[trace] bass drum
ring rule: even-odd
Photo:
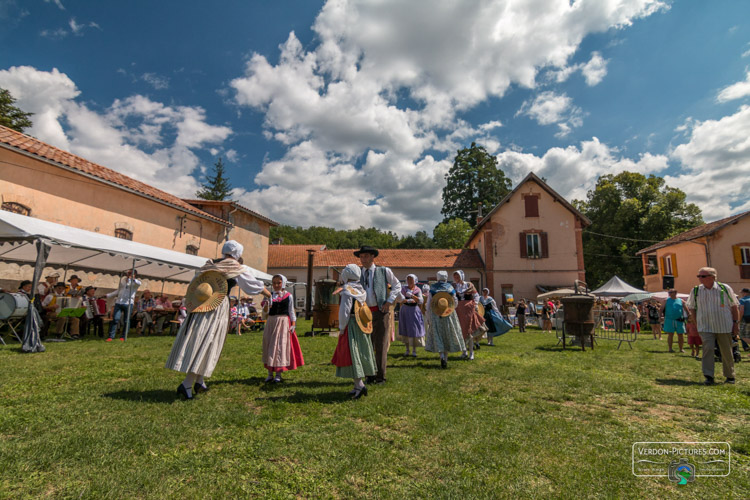
[[[22,293],[0,293],[0,320],[5,320],[13,318],[25,317],[28,311],[29,305],[29,297]]]

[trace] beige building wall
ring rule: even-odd
[[[198,255],[210,259],[218,257],[227,235],[240,241],[245,247],[245,263],[265,272],[267,265],[269,224],[244,213],[233,214],[238,226],[229,231],[227,225],[180,210],[76,173],[60,168],[38,159],[0,148],[0,197],[3,202],[19,203],[31,209],[31,216],[37,218],[107,235],[114,236],[116,229],[125,229],[133,233],[133,241],[185,253],[189,244],[198,248]],[[0,287],[13,290],[19,281],[33,278],[33,270],[31,266],[0,262]],[[116,288],[119,278],[115,275],[85,272],[71,267],[66,275],[78,274],[83,280],[83,285],[93,285],[105,291]],[[140,290],[148,288],[155,292],[163,291],[170,295],[184,295],[187,284],[144,279]],[[54,269],[63,276],[65,269]],[[53,268],[47,268],[45,274],[53,273]]]
[[[658,264],[658,273],[644,276],[647,291],[652,292],[662,291],[662,278],[665,273],[663,267],[664,258],[670,256],[672,260],[677,262],[677,271],[675,277],[675,288],[681,293],[688,293],[694,286],[698,285],[697,272],[700,268],[709,265],[706,253],[706,242],[710,261],[710,267],[714,267],[717,271],[719,281],[728,284],[737,294],[742,288],[750,287],[750,279],[742,279],[740,268],[735,262],[734,253],[734,245],[750,246],[750,217],[744,217],[733,224],[729,224],[709,236],[668,246],[655,250]]]
[[[491,217],[467,247],[477,249],[487,265],[487,279],[492,285],[492,294],[499,300],[503,291],[511,287],[516,301],[522,298],[533,299],[540,293],[535,285],[563,287],[572,287],[574,283],[583,273],[582,246],[580,242],[580,223],[572,212],[533,180],[529,180],[516,191]],[[520,233],[526,231],[547,232],[548,258],[521,258]],[[526,217],[524,196],[538,196],[539,217]]]

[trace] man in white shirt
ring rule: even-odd
[[[378,250],[370,246],[362,246],[359,251],[354,252],[355,256],[360,258],[362,269],[361,283],[367,293],[366,303],[371,308],[373,319],[373,331],[371,335],[377,366],[377,375],[373,377],[367,377],[367,382],[381,384],[386,382],[387,355],[390,344],[390,330],[392,310],[392,306],[399,295],[401,290],[401,283],[395,276],[390,268],[375,265],[374,260],[379,254]],[[390,284],[391,290],[387,291]]]
[[[725,383],[735,384],[734,360],[732,353],[732,336],[739,335],[739,306],[738,301],[732,289],[727,285],[716,281],[717,273],[714,268],[705,267],[700,269],[697,276],[701,284],[692,289],[688,297],[687,306],[690,312],[691,319],[696,321],[698,330],[703,343],[702,370],[705,378],[704,385],[710,385],[714,384],[714,353],[715,345],[718,341],[722,359],[723,373],[726,378]]]
[[[142,282],[137,279],[137,271],[128,270],[125,277],[121,279],[118,289],[106,295],[107,299],[116,296],[113,312],[113,317],[109,329],[109,335],[106,341],[109,342],[113,341],[117,330],[118,324],[123,314],[128,314],[132,307],[136,293]],[[124,341],[125,333],[124,326],[119,340]]]

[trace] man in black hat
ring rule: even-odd
[[[83,295],[84,291],[83,287],[80,284],[81,280],[76,274],[72,275],[68,281],[70,284],[66,288],[65,292],[66,296],[77,297]]]
[[[367,293],[366,303],[371,308],[373,319],[373,331],[371,335],[371,339],[375,354],[377,366],[377,376],[368,378],[366,382],[383,384],[386,380],[387,355],[390,343],[391,308],[401,291],[401,283],[394,275],[390,268],[375,265],[374,260],[380,254],[376,248],[369,246],[363,246],[353,254],[361,259],[362,269],[361,283]]]

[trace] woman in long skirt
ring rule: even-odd
[[[177,392],[180,396],[188,400],[193,399],[193,394],[208,391],[204,378],[212,375],[222,351],[228,329],[229,317],[229,297],[224,294],[223,299],[214,291],[204,304],[214,300],[220,300],[217,306],[205,311],[201,304],[196,307],[189,307],[190,312],[180,326],[167,361],[165,367],[179,372],[186,373],[186,377],[178,387]],[[250,269],[240,263],[243,247],[235,241],[229,239],[222,248],[223,258],[216,261],[209,261],[201,269],[192,282],[200,282],[203,276],[210,272],[218,272],[226,281],[227,291],[238,285],[245,293],[253,295],[260,293],[268,297],[272,294],[265,288],[262,281],[257,280]]]
[[[287,280],[285,276],[279,274],[272,277],[272,284],[273,290],[268,315],[263,334],[263,363],[268,372],[268,376],[264,382],[282,383],[281,373],[305,365],[297,336],[295,331],[296,317],[292,295],[285,290]]]
[[[402,300],[399,315],[399,334],[406,346],[406,355],[417,356],[417,346],[424,346],[425,329],[421,306],[424,302],[421,290],[417,285],[418,278],[415,274],[411,274],[406,277],[407,285],[401,291],[401,296]]]
[[[368,392],[363,380],[366,376],[375,376],[377,371],[374,352],[369,334],[365,333],[359,325],[354,314],[355,308],[355,302],[359,302],[356,308],[367,308],[366,300],[367,294],[360,282],[361,270],[356,264],[349,264],[343,270],[340,277],[343,287],[334,293],[340,293],[339,314],[339,339],[331,362],[336,366],[336,377],[351,378],[354,382],[354,388],[350,393],[352,399],[358,399],[362,396],[367,396]]]
[[[484,318],[480,316],[476,310],[476,305],[479,301],[479,296],[472,283],[464,281],[464,274],[462,270],[458,270],[453,273],[454,281],[454,286],[458,300],[458,304],[456,310],[461,327],[464,340],[467,344],[468,354],[465,350],[462,357],[474,360],[475,337],[478,340],[484,333],[485,329],[483,326],[485,322]]]
[[[463,338],[460,324],[454,309],[457,303],[455,290],[448,280],[448,273],[440,270],[437,274],[438,282],[430,287],[428,301],[429,301],[428,312],[429,319],[424,350],[440,354],[442,368],[447,368],[447,353],[465,351],[466,347]],[[438,299],[440,292],[444,292],[446,304],[436,299],[437,304],[433,304],[433,298]]]
[[[487,334],[488,340],[488,345],[494,345],[494,337],[502,335],[508,331],[511,327],[509,323],[505,321],[497,306],[497,304],[493,297],[489,296],[489,288],[484,288],[482,292],[482,297],[479,298],[479,302],[484,306],[484,316],[488,330]]]

